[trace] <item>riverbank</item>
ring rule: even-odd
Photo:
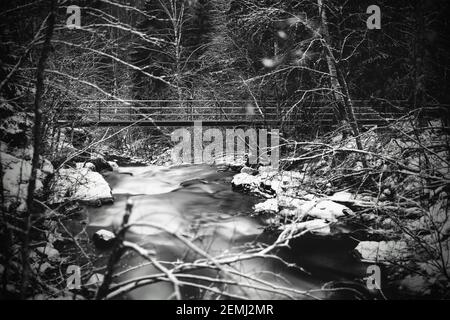
[[[247,167],[244,160],[227,164],[223,162],[212,171],[227,172],[233,191],[260,199],[246,214],[255,219],[272,238],[271,243],[282,253],[288,245],[291,255],[300,247],[300,257],[308,245],[326,258],[334,248],[324,251],[316,245],[323,239],[328,243],[339,243],[339,249],[346,248],[345,256],[353,256],[351,263],[359,262],[350,277],[365,290],[368,265],[380,266],[382,290],[370,298],[445,298],[449,290],[449,242],[448,187],[450,179],[448,161],[448,136],[442,129],[442,124],[432,123],[420,129],[405,122],[394,128],[379,131],[375,128],[362,133],[363,151],[357,149],[355,139],[339,131],[309,142],[284,141],[280,170],[276,171],[264,166]],[[40,211],[33,213],[29,257],[32,282],[27,291],[27,299],[90,299],[94,297],[105,273],[104,265],[111,252],[95,246],[92,233],[88,232],[89,216],[85,208],[107,208],[118,199],[113,193],[117,181],[127,181],[126,173],[117,174],[122,166],[143,167],[154,164],[165,165],[161,180],[170,179],[170,149],[162,148],[161,155],[153,155],[151,159],[136,158],[131,152],[121,153],[106,145],[87,152],[66,142],[60,136],[55,157],[41,157],[36,186]],[[26,212],[26,193],[31,167],[30,137],[23,139],[29,122],[26,115],[11,115],[3,129],[9,144],[2,143],[3,220],[1,264],[0,273],[3,280],[2,298],[17,298],[20,294],[20,276],[22,272],[20,239],[23,232],[20,219]],[[203,194],[217,202],[217,181],[195,176],[194,169],[186,180],[173,180],[167,185],[148,187],[169,193],[179,188],[181,193]],[[300,259],[296,263],[308,273],[318,272],[317,264]],[[133,196],[145,192],[132,178],[122,189],[130,193],[130,186],[134,186]],[[79,273],[80,286],[73,288],[69,278]],[[100,242],[107,242],[115,236],[101,231]],[[156,181],[154,172],[143,181]],[[65,273],[76,265],[75,273]],[[331,269],[336,270],[334,262],[330,260]],[[125,212],[125,203],[119,210]]]
[[[344,137],[340,132],[309,142],[291,143],[292,155],[285,158],[284,167],[289,169],[275,172],[261,166],[258,170],[244,168],[234,177],[233,185],[236,190],[257,194],[268,199],[255,207],[255,214],[265,216],[271,228],[286,232],[292,237],[301,237],[305,234],[336,235],[345,233],[355,240],[355,253],[363,261],[381,266],[385,270],[384,281],[396,297],[409,298],[446,298],[450,288],[449,277],[450,272],[449,255],[450,251],[449,234],[450,225],[448,199],[450,177],[449,164],[449,136],[443,131],[441,123],[432,123],[420,129],[408,122],[401,122],[394,128],[379,131],[375,128],[361,135],[364,151],[358,151],[354,137]]]

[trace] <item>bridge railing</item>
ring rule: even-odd
[[[59,118],[60,122],[93,123],[101,124],[126,123],[152,121],[165,123],[181,121],[223,121],[227,122],[240,121],[249,121],[274,123],[304,121],[316,122],[322,124],[330,124],[335,122],[334,111],[334,105],[328,101],[311,101],[293,102],[287,101],[280,103],[273,101],[229,100],[138,100],[80,100],[64,110]],[[375,104],[373,101],[355,100],[355,117],[363,123],[394,119],[404,114],[400,100],[393,105],[392,102]]]

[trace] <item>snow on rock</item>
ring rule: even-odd
[[[101,174],[91,171],[87,168],[75,169],[70,168],[68,169],[60,169],[57,175],[52,182],[52,196],[50,200],[51,204],[61,203],[68,200],[75,200],[92,202],[94,201],[109,202],[113,200],[110,187]]]
[[[329,221],[336,221],[340,217],[352,214],[354,213],[347,207],[343,205],[327,200],[311,200],[307,201],[299,207],[300,211],[304,214],[315,218],[322,219]]]
[[[114,244],[116,239],[115,234],[110,231],[103,229],[101,229],[94,233],[92,239],[96,247],[102,249],[107,249],[111,248]]]
[[[253,192],[257,191],[261,183],[261,180],[259,176],[255,176],[245,173],[239,173],[233,177],[232,184],[233,188],[240,190],[249,192]]]
[[[298,172],[281,172],[270,167],[261,167],[258,169],[258,173],[255,177],[256,170],[250,168],[244,167],[240,174],[236,175],[233,184],[237,188],[248,192],[265,193],[270,195],[279,194],[289,194],[293,192],[295,193],[303,178],[302,174]]]
[[[47,244],[46,246],[39,247],[35,249],[42,254],[46,255],[49,260],[52,261],[59,261],[60,255],[59,251],[54,248],[52,244],[48,243]]]
[[[338,202],[352,202],[355,200],[355,196],[351,193],[346,191],[341,191],[334,194],[330,197],[328,197],[328,200]]]
[[[273,177],[279,173],[279,171],[275,169],[270,166],[261,166],[258,168],[259,176],[260,174],[263,178],[264,179]]]
[[[404,241],[383,241],[379,242],[373,241],[361,241],[355,249],[360,253],[363,259],[373,261],[387,261],[395,259],[397,261],[406,258],[410,255],[408,251],[408,244]]]
[[[320,199],[316,196],[312,194],[307,194],[303,196],[302,195],[302,199],[309,201],[315,201]]]
[[[305,203],[305,201],[295,198],[287,196],[281,195],[280,195],[277,197],[280,208],[281,207],[289,208],[293,209],[302,207],[300,206]]]
[[[313,234],[322,235],[327,235],[331,234],[330,223],[325,220],[321,219],[313,219],[315,220],[310,220],[305,222],[301,222],[285,225],[283,225],[279,228],[282,230],[289,229],[293,231],[293,234],[298,233],[305,232],[309,232]]]
[[[28,184],[31,174],[32,167],[30,162],[2,152],[1,154],[1,158],[3,169],[3,175],[2,179],[3,185],[3,190],[6,200],[6,205],[7,207],[17,202],[17,211],[26,211],[26,200],[28,192]],[[37,170],[36,189],[36,194],[42,194],[44,188],[42,180],[47,176],[41,170]]]
[[[33,126],[32,117],[28,113],[18,112],[11,116],[0,120],[0,130],[5,133],[11,135],[17,135],[28,132],[26,131]]]
[[[287,208],[283,209],[278,213],[281,217],[286,218],[295,217],[299,218],[300,217],[300,213],[299,213],[298,209],[285,209]]]
[[[119,170],[119,166],[116,162],[112,161],[107,161],[110,166],[113,170],[114,172],[118,172]]]
[[[275,192],[279,194],[288,192],[297,189],[301,184],[303,180],[303,176],[301,173],[293,171],[292,172],[286,171],[277,171],[271,168],[268,168],[260,171],[261,180],[265,187],[271,189]]]
[[[256,204],[254,207],[254,209],[256,213],[276,213],[279,211],[277,199],[269,199],[261,203]]]
[[[241,168],[240,173],[244,173],[252,175],[255,175],[259,172],[255,169],[250,167],[244,166],[245,167]]]
[[[45,159],[42,162],[41,166],[41,170],[43,174],[48,175],[53,174],[54,172],[54,168],[52,164],[49,160]]]
[[[232,154],[230,155],[227,154],[223,155],[217,155],[215,158],[215,164],[220,165],[226,165],[232,167],[241,168],[245,165],[246,161],[245,156],[244,154]]]

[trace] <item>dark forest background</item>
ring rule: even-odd
[[[449,41],[448,24],[448,3],[444,1],[376,1],[382,11],[382,30],[368,30],[366,24],[369,1],[262,1],[258,0],[238,1],[189,1],[160,0],[154,1],[111,2],[107,1],[63,1],[56,10],[55,28],[47,67],[46,90],[43,96],[46,119],[57,118],[61,110],[81,108],[80,99],[179,100],[177,114],[189,113],[187,100],[255,100],[263,105],[265,101],[272,101],[285,112],[295,112],[302,108],[301,101],[321,101],[340,102],[335,92],[348,90],[349,99],[373,100],[373,104],[389,101],[403,111],[449,101],[449,59],[447,49]],[[49,1],[3,1],[1,5],[1,73],[2,79],[17,67],[1,88],[3,98],[23,108],[32,96],[34,68],[42,41],[42,35],[35,37],[49,11]],[[80,5],[82,25],[81,29],[69,30],[65,25],[67,5]],[[336,119],[343,116],[345,109],[335,108]],[[331,81],[334,71],[339,79],[337,85]],[[407,101],[402,106],[395,104],[397,100]],[[154,105],[155,110],[163,104]]]
[[[82,228],[88,219],[80,214],[83,205],[97,206],[114,201],[110,187],[104,179],[115,175],[119,166],[170,165],[170,128],[139,127],[139,121],[162,118],[176,120],[241,120],[270,119],[280,135],[280,152],[281,172],[293,172],[289,188],[293,199],[310,196],[309,200],[345,192],[344,204],[354,206],[359,225],[365,230],[369,247],[394,242],[409,250],[407,262],[399,252],[391,265],[399,268],[390,275],[405,280],[422,295],[448,298],[450,220],[448,196],[450,181],[449,158],[450,54],[450,2],[446,0],[210,0],[1,0],[0,6],[0,198],[2,205],[0,219],[0,298],[27,298],[46,292],[45,298],[66,296],[65,278],[61,271],[71,263],[84,266],[83,277],[87,280],[95,271],[93,262],[98,257],[86,232],[70,233],[61,221]],[[261,166],[247,167],[243,163],[225,168],[244,177],[239,188],[279,201],[272,185],[282,186],[283,179],[261,183]],[[370,4],[381,7],[381,29],[368,30],[366,23]],[[287,220],[284,209],[271,213],[279,225],[268,226],[273,230],[313,220]],[[81,12],[81,27],[67,28],[68,7],[78,5]],[[131,120],[130,125],[105,127],[96,126],[99,120]],[[113,272],[105,272],[106,280],[96,294],[97,298],[105,298]],[[100,185],[107,197],[92,200],[89,196]],[[95,123],[86,129],[81,124],[89,121]],[[288,207],[295,217],[299,208]],[[76,193],[81,185],[86,194]],[[92,289],[85,297],[94,298]]]

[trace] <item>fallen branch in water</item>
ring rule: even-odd
[[[141,256],[152,263],[156,268],[163,272],[172,283],[174,287],[174,292],[176,300],[181,300],[180,286],[181,284],[179,280],[173,275],[172,271],[166,268],[153,257],[152,253],[136,244],[128,241],[123,241],[123,247],[131,249],[136,252]]]

